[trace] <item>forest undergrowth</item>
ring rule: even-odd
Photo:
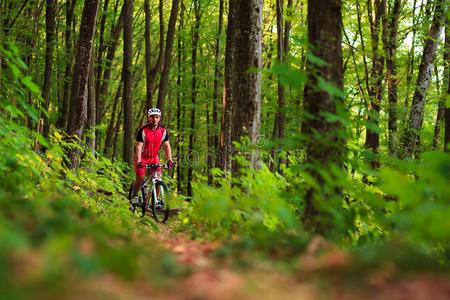
[[[403,278],[409,278],[427,290],[437,289],[438,296],[448,291],[448,233],[448,175],[449,156],[443,153],[427,153],[421,162],[401,162],[394,168],[385,168],[377,175],[378,184],[366,185],[351,175],[343,179],[346,183],[345,194],[340,207],[329,207],[334,217],[330,226],[334,228],[328,236],[313,235],[302,226],[302,187],[308,179],[299,168],[283,169],[284,175],[270,172],[264,165],[259,171],[245,171],[239,179],[239,184],[230,185],[217,170],[214,187],[200,181],[195,183],[195,195],[190,204],[173,194],[171,200],[183,210],[166,225],[158,225],[149,217],[142,218],[129,212],[125,190],[132,179],[128,168],[120,162],[113,162],[82,147],[82,162],[77,170],[68,170],[64,165],[64,149],[78,146],[65,141],[62,133],[55,132],[48,142],[17,122],[2,117],[0,125],[2,155],[1,159],[0,220],[0,289],[6,298],[43,298],[80,293],[96,297],[105,294],[135,295],[134,285],[144,285],[143,293],[156,291],[161,297],[177,292],[183,295],[181,287],[191,280],[230,280],[229,287],[237,296],[250,297],[249,293],[263,293],[264,287],[243,288],[267,272],[262,282],[276,282],[280,276],[295,286],[314,298],[320,285],[325,285],[327,293],[334,293],[339,286],[343,293],[369,293],[379,285],[394,292],[391,281],[407,284]],[[200,263],[188,252],[201,249]],[[31,149],[37,141],[45,147],[45,152]],[[218,290],[210,290],[206,298],[214,297]],[[417,172],[415,177],[408,174],[413,167]],[[194,299],[199,291],[194,289],[191,295]],[[179,255],[186,255],[184,263]],[[99,291],[93,283],[99,284]]]
[[[215,169],[213,184],[208,186],[206,177],[196,173],[193,197],[190,202],[172,192],[169,200],[183,210],[165,225],[159,225],[149,217],[142,218],[130,213],[125,191],[133,179],[133,173],[124,163],[110,160],[77,143],[69,142],[63,132],[54,131],[48,140],[25,126],[27,118],[37,121],[38,110],[26,103],[24,95],[31,92],[39,99],[39,90],[28,77],[21,74],[21,67],[10,52],[8,63],[14,76],[3,81],[13,92],[1,101],[0,136],[0,292],[5,299],[90,297],[98,299],[110,294],[118,298],[154,296],[164,298],[216,299],[230,297],[253,298],[258,296],[275,299],[295,293],[313,299],[321,296],[359,298],[367,296],[400,298],[405,295],[426,299],[444,299],[449,294],[450,216],[450,154],[442,152],[425,152],[420,160],[388,160],[378,172],[367,170],[357,148],[345,169],[315,166],[327,181],[320,187],[308,173],[308,166],[296,156],[283,153],[290,166],[273,173],[263,163],[258,171],[247,168],[244,157],[235,157],[244,166],[240,175],[229,182],[220,170]],[[318,200],[324,213],[321,221],[329,230],[323,235],[314,234],[302,222],[305,207],[304,198],[308,186],[327,190],[328,198]],[[81,151],[79,166],[72,171],[65,166],[66,153],[75,149]],[[170,187],[174,190],[174,182],[167,176]],[[337,186],[344,188],[334,194]],[[207,288],[205,282],[215,287]],[[299,146],[293,140],[292,147]]]

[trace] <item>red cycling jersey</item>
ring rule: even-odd
[[[169,137],[168,131],[162,126],[157,126],[155,130],[152,130],[150,123],[146,123],[138,129],[136,140],[138,142],[143,142],[144,144],[141,155],[142,160],[140,161],[144,164],[155,164],[159,163],[158,152],[163,142],[168,141]],[[136,175],[145,175],[145,169],[136,167],[137,163],[135,155],[135,163]]]

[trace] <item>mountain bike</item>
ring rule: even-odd
[[[163,165],[159,164],[150,164],[143,167],[153,172],[153,176],[147,176],[140,188],[140,193],[138,196],[138,203],[132,203],[133,189],[133,183],[130,187],[128,200],[129,199],[131,204],[130,211],[134,213],[140,210],[143,218],[145,215],[147,210],[151,210],[155,220],[160,223],[165,223],[169,216],[170,209],[165,197],[168,191],[167,187],[163,180],[157,176],[157,168],[160,167],[167,170],[170,167],[166,164]]]

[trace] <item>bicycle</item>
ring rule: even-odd
[[[165,193],[167,193],[168,189],[166,185],[162,179],[158,177],[156,171],[158,167],[166,169],[170,167],[166,164],[163,165],[159,164],[150,164],[143,167],[147,169],[154,172],[152,176],[147,176],[140,188],[141,195],[138,195],[138,203],[132,203],[133,189],[133,183],[130,187],[128,200],[129,199],[131,205],[130,210],[133,214],[140,208],[143,218],[147,210],[151,209],[154,218],[157,222],[161,223],[165,223],[168,219],[170,210],[165,198]],[[151,191],[151,203],[149,200]]]

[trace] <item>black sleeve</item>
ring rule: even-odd
[[[143,132],[144,126],[143,126],[140,128],[139,129],[136,136],[136,141],[139,142],[144,142],[143,137]]]
[[[169,141],[169,133],[167,129],[165,129],[166,131],[166,135],[164,141],[164,142]]]

